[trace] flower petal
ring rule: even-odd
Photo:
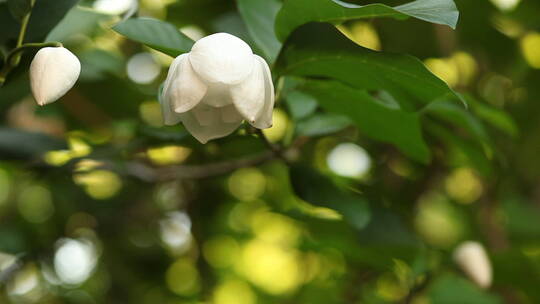
[[[230,90],[233,102],[237,109],[244,118],[253,124],[263,109],[265,102],[265,83],[263,67],[259,62],[257,58],[253,58],[254,63],[255,62],[253,70],[246,80],[237,85],[232,86]]]
[[[259,115],[251,125],[255,127],[260,129],[264,129],[272,127],[272,115],[275,101],[274,88],[273,84],[270,70],[268,65],[262,57],[255,55],[256,58],[263,71],[264,81],[265,94],[264,101],[264,105]]]
[[[80,62],[75,55],[65,48],[61,47],[46,47],[39,50],[36,54],[30,66],[30,81],[32,93],[38,104],[42,106],[53,102],[57,100],[69,91],[75,84],[80,74],[81,68]]]
[[[166,84],[166,82],[165,82],[162,89],[161,90],[158,95],[158,100],[160,104],[161,108],[161,111],[163,119],[163,123],[166,125],[175,125],[179,123],[181,121],[180,114],[173,112],[170,105],[169,99],[165,98],[164,93],[164,88]]]
[[[231,105],[226,106],[221,108],[221,117],[223,122],[230,123],[240,121],[244,119],[238,111],[235,106],[231,104]]]
[[[171,77],[169,85],[166,89],[165,93],[168,97],[173,110],[178,113],[187,112],[196,106],[202,99],[205,95],[208,89],[207,85],[196,75],[191,66],[189,59],[189,54],[183,54],[174,60],[178,61],[172,75],[167,75]]]
[[[188,54],[183,54],[174,59],[169,68],[167,77],[163,85],[161,90],[158,95],[158,99],[161,106],[161,110],[163,119],[165,125],[174,125],[178,124],[181,120],[179,114],[174,112],[171,105],[171,100],[169,92],[172,82],[176,79],[178,68],[180,63]]]
[[[232,100],[230,92],[230,88],[229,85],[222,84],[218,83],[213,83],[209,85],[207,94],[206,94],[201,102],[214,107],[221,107],[232,104]]]
[[[209,106],[205,104],[201,103],[200,105],[196,107],[191,111],[201,126],[209,126],[216,122],[217,121],[221,121],[221,116],[220,109],[218,108]]]
[[[204,144],[208,142],[209,140],[224,137],[232,133],[241,125],[242,121],[241,119],[237,121],[225,122],[220,119],[210,121],[212,123],[208,125],[202,125],[194,114],[199,109],[196,109],[202,105],[199,105],[192,111],[180,114],[182,119],[182,122],[187,130],[199,141]],[[219,115],[223,108],[213,108],[213,111]]]
[[[217,33],[203,38],[197,41],[194,45],[190,53],[189,59],[194,69],[201,78],[208,82],[214,83],[233,84],[237,84],[243,81],[251,73],[253,66],[253,62],[251,59],[253,55],[251,48],[243,41],[239,38],[226,33]]]

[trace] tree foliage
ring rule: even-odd
[[[144,1],[115,11],[121,1],[91,0],[0,0],[0,78],[6,82],[0,89],[0,303],[236,303],[538,303],[540,278],[538,182],[540,175],[539,83],[540,79],[540,4],[534,1],[417,0],[413,1],[269,0]],[[201,145],[181,125],[164,127],[158,99],[172,59],[189,51],[198,38],[216,32],[228,32],[243,39],[270,64],[276,93],[273,127],[260,132],[245,123],[230,136]],[[28,71],[36,47],[59,42],[76,54],[83,66],[78,84],[58,102],[37,108],[29,90]],[[453,259],[453,249],[468,239],[484,245],[493,270],[493,284],[482,290]]]

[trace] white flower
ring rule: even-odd
[[[469,277],[473,281],[481,288],[487,288],[491,285],[492,277],[492,268],[488,257],[484,248],[479,242],[467,241],[458,246],[454,251],[453,257],[456,262]]]
[[[190,53],[180,55],[172,62],[160,99],[165,125],[172,125],[182,122],[188,131],[201,142],[205,143],[209,140],[226,136],[230,134],[240,126],[243,120],[247,121],[253,126],[260,129],[272,127],[272,112],[274,104],[274,90],[270,70],[264,59],[252,53],[251,48],[241,39],[226,33],[217,33],[198,40],[194,45]]]
[[[61,47],[46,47],[39,50],[35,56],[30,66],[30,82],[33,95],[38,104],[42,106],[53,102],[57,100],[73,87],[80,74],[81,68],[80,62],[75,55],[65,48]]]

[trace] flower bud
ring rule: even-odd
[[[249,46],[242,40],[232,35],[224,33],[218,33],[202,38],[196,42],[189,53],[178,56],[171,65],[160,99],[165,124],[172,125],[181,121],[189,132],[203,144],[212,139],[227,136],[239,127],[243,120],[260,129],[272,127],[272,112],[274,104],[274,89],[270,69],[264,59],[254,54]]]
[[[474,282],[481,288],[487,288],[491,285],[492,277],[492,271],[491,264],[484,248],[479,242],[467,241],[458,246],[454,251],[453,257],[455,261],[469,277]]]
[[[62,47],[46,47],[39,50],[35,56],[30,66],[30,82],[33,95],[37,103],[42,106],[54,102],[64,95],[67,91],[71,89],[79,77],[81,69],[81,64],[77,57],[67,49]]]

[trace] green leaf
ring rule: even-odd
[[[10,12],[14,18],[20,21],[29,11],[30,13],[31,7],[32,5],[30,0],[7,0],[8,7]]]
[[[384,4],[376,3],[365,5],[358,5],[337,0],[289,0],[285,2],[276,19],[276,32],[279,39],[283,41],[296,28],[304,24],[315,21],[320,22],[340,23],[348,20],[368,18],[387,17],[399,19],[404,19],[409,16],[433,23],[447,25],[455,29],[459,17],[459,13],[453,0],[418,0],[395,7],[391,7]]]
[[[65,17],[48,35],[45,41],[57,41],[64,42],[75,35],[85,34],[86,35],[95,33],[98,28],[99,30],[99,23],[114,19],[114,15],[105,14],[89,8],[78,6],[69,12]]]
[[[237,3],[239,11],[243,18],[247,26],[249,32],[253,40],[264,53],[264,55],[270,62],[274,62],[281,48],[281,44],[277,39],[274,30],[274,25],[276,16],[281,6],[280,2],[276,0],[238,0]]]
[[[63,19],[66,14],[79,0],[38,0],[33,8],[25,38],[25,42],[41,42],[53,28]],[[20,24],[13,18],[9,14],[6,7],[0,3],[0,44],[4,44],[8,41],[17,39],[20,27]]]
[[[494,295],[485,292],[474,285],[470,281],[452,274],[444,274],[435,281],[430,288],[428,293],[432,304],[452,304],[456,303],[465,304],[500,304],[502,303],[501,299]]]
[[[285,101],[291,115],[293,119],[298,120],[307,117],[315,111],[317,107],[317,103],[316,99],[308,95],[296,90],[294,90],[286,94]]]
[[[442,144],[446,147],[445,152],[448,152],[445,156],[445,161],[451,166],[457,167],[462,166],[469,166],[474,168],[482,175],[486,177],[492,173],[493,168],[490,160],[487,159],[486,155],[478,143],[469,141],[457,135],[453,132],[437,124],[427,122],[424,124],[426,130],[440,140]]]
[[[420,60],[408,55],[393,54],[373,51],[358,45],[349,40],[332,25],[321,23],[312,23],[303,26],[294,32],[285,44],[276,64],[276,73],[283,75],[322,77],[330,77],[355,87],[366,90],[384,90],[393,96],[400,104],[402,109],[415,109],[432,101],[442,99],[462,100],[460,96],[450,89],[446,83],[431,73]]]
[[[42,133],[29,132],[8,128],[0,128],[0,154],[3,158],[24,159],[28,159],[40,157],[46,152],[52,150],[66,149],[66,143],[61,140]]]
[[[507,250],[495,253],[491,256],[492,260],[493,270],[495,274],[494,281],[494,286],[504,286],[521,292],[523,296],[522,303],[540,303],[540,290],[538,287],[540,284],[540,276],[538,276],[538,257],[534,253],[532,254],[525,249],[520,249],[525,247],[534,248],[538,242],[538,233],[536,238],[530,238],[530,245],[522,245],[513,240],[512,241],[513,246]],[[524,222],[532,219],[534,221],[528,224],[532,226],[538,222],[538,217],[535,218],[528,217],[515,220]],[[532,215],[538,215],[537,209]]]
[[[389,108],[376,101],[374,98],[365,91],[352,88],[335,81],[311,80],[305,83],[302,89],[309,94],[317,98],[319,105],[327,111],[343,115],[349,117],[358,127],[362,133],[374,139],[393,144],[404,153],[414,159],[425,163],[429,161],[430,157],[430,152],[423,139],[421,129],[419,114]]]
[[[467,101],[470,105],[475,114],[483,120],[488,124],[510,136],[515,137],[519,134],[519,130],[516,123],[512,117],[508,113],[503,110],[494,107],[475,99],[470,96],[466,96]]]
[[[132,18],[117,24],[113,28],[113,30],[130,39],[144,44],[152,48],[174,57],[186,52],[189,52],[194,42],[189,38],[183,34],[172,24],[158,20],[149,18]]]
[[[298,135],[309,136],[319,136],[331,134],[339,131],[351,125],[352,121],[347,117],[343,115],[336,114],[330,113],[324,113],[320,114],[317,114],[297,123],[296,131]]]
[[[470,133],[475,139],[490,146],[491,146],[491,140],[483,124],[467,110],[453,103],[445,101],[430,103],[425,109],[426,112],[433,114],[441,119],[445,120],[452,123],[456,126],[464,129]]]
[[[333,209],[341,213],[348,222],[354,227],[358,229],[362,229],[369,223],[370,217],[370,213],[368,203],[360,195],[350,191],[346,191],[336,186],[331,180],[312,168],[304,165],[293,165],[290,170],[290,176],[293,189],[296,195],[307,202],[317,206],[321,206]]]

